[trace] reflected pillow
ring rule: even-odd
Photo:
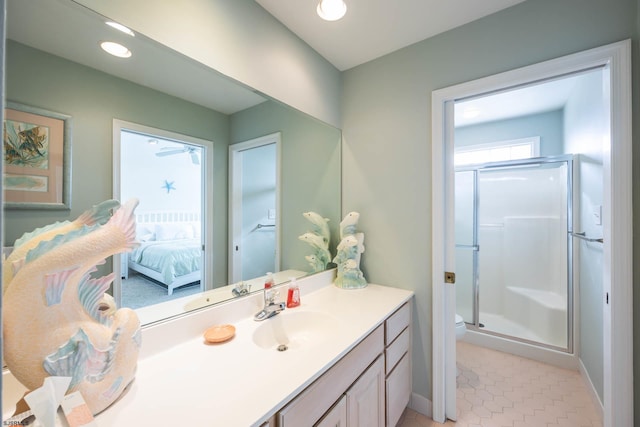
[[[184,239],[193,239],[194,235],[193,226],[188,223],[165,223],[161,224],[156,224],[154,229],[155,233],[155,237],[157,241],[175,240]]]
[[[153,230],[146,226],[139,226],[139,224],[136,228],[136,239],[140,242],[142,242],[151,241],[155,239],[155,235]]]

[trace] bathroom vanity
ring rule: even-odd
[[[328,271],[299,280],[302,304],[261,322],[254,321],[252,316],[262,308],[263,296],[259,293],[208,308],[144,329],[142,350],[135,379],[118,401],[95,418],[100,426],[123,425],[172,425],[284,427],[312,425],[329,426],[394,426],[408,403],[411,392],[411,306],[412,292],[373,284],[359,290],[344,290],[331,285],[336,271]],[[234,324],[235,336],[229,341],[217,344],[206,344],[202,336],[205,329],[216,324]],[[286,298],[286,287],[282,287],[279,299]]]
[[[261,322],[253,321],[253,315],[262,308],[263,301],[260,293],[146,329],[142,345],[152,353],[141,355],[135,382],[121,399],[97,417],[99,425],[163,425],[294,426],[313,425],[319,421],[327,423],[335,417],[344,417],[347,406],[351,417],[344,425],[394,425],[407,404],[411,390],[410,346],[411,292],[372,284],[361,290],[343,290],[331,285],[334,272],[330,271],[299,280],[302,304]],[[209,325],[231,323],[236,327],[236,337],[225,343],[208,345],[203,342],[202,333]],[[197,333],[188,340],[171,345],[177,341],[176,334]],[[287,351],[278,351],[277,347],[283,344],[289,345]],[[285,288],[281,288],[280,299],[285,298]]]

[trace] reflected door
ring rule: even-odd
[[[266,273],[279,271],[279,229],[278,225],[279,187],[279,134],[270,135],[230,146],[230,227],[231,255],[229,261],[229,275],[232,283],[265,275]]]
[[[207,179],[211,162],[210,142],[158,129],[121,121],[114,121],[114,197],[122,201],[134,198],[139,201],[136,211],[136,238],[139,244],[133,251],[116,256],[114,270],[119,272],[114,282],[114,297],[119,306],[137,309],[204,291],[210,283],[208,276],[212,270],[207,252],[207,223],[211,222],[210,213],[205,207]]]

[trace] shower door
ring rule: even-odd
[[[456,171],[456,269],[459,275],[457,291],[457,310],[471,329],[571,352],[572,283],[571,264],[571,247],[568,233],[571,229],[571,157],[563,156],[488,164]]]

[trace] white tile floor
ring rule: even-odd
[[[535,361],[462,342],[457,342],[457,365],[460,371],[457,381],[457,422],[448,421],[444,424],[440,424],[414,411],[407,408],[397,427],[434,427],[438,426],[457,427],[602,427],[602,421],[579,373]]]

